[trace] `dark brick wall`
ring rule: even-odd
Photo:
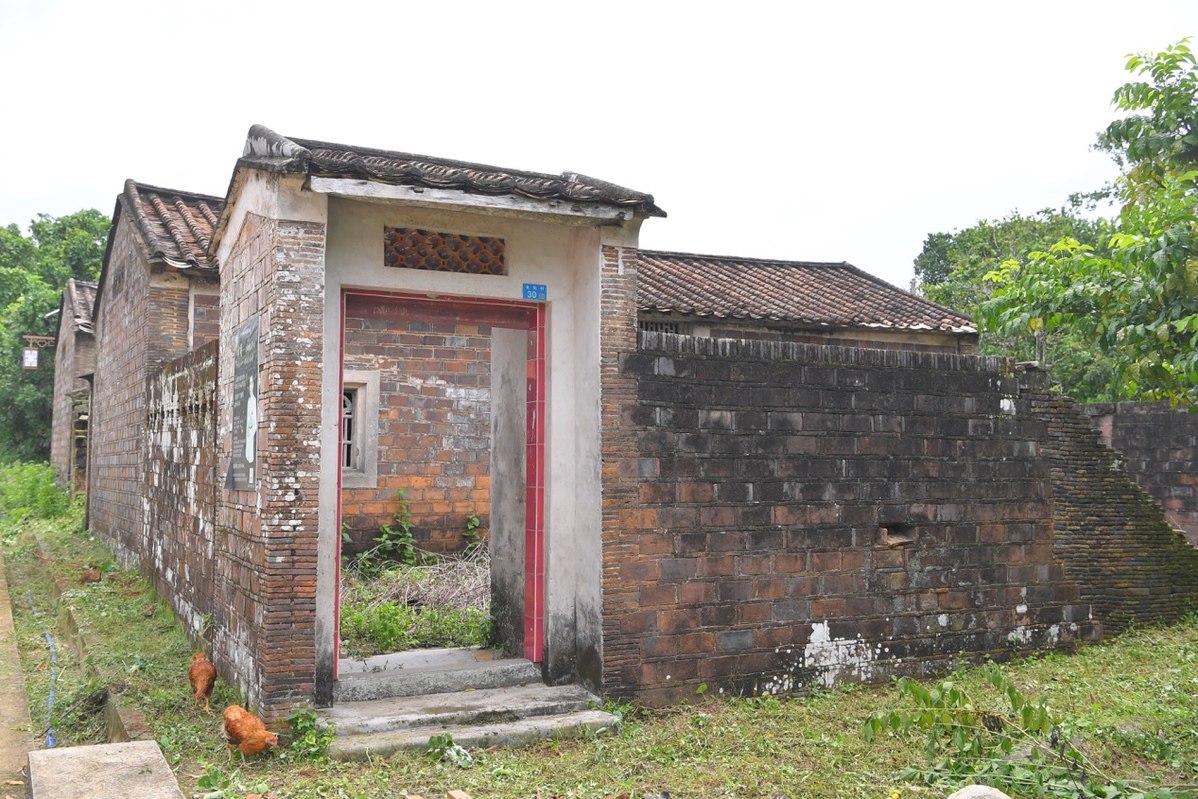
[[[165,598],[190,630],[204,632],[204,616],[211,615],[214,626],[226,623],[215,609],[215,561],[223,555],[215,547],[215,518],[218,481],[215,441],[218,352],[214,341],[153,373],[146,381],[146,423],[144,439],[144,523],[147,547],[141,554],[160,595]]]
[[[468,516],[478,516],[484,533],[490,522],[490,329],[479,325],[357,318],[350,315],[345,322],[344,369],[378,371],[380,382],[377,447],[377,485],[372,488],[346,488],[342,494],[342,520],[350,525],[353,544],[346,550],[352,552],[371,546],[381,524],[394,524],[392,516],[398,508],[397,490],[405,492],[418,546],[436,552],[460,550],[467,542],[462,536]]]
[[[1099,448],[1084,413],[1048,390],[1042,375],[1015,373],[1006,359],[642,334],[640,350],[620,355],[620,378],[635,381],[635,400],[623,402],[619,414],[637,449],[627,470],[605,460],[605,618],[605,691],[657,703],[688,698],[700,683],[739,694],[794,690],[844,679],[881,680],[898,673],[925,675],[951,666],[961,654],[1002,658],[1034,648],[1064,647],[1101,634],[1101,622],[1125,612],[1151,618],[1183,605],[1191,590],[1180,569],[1167,569],[1177,541],[1152,530],[1151,502],[1111,502],[1117,487],[1130,497],[1138,493],[1126,476],[1105,467],[1106,484],[1092,482]],[[1095,522],[1094,505],[1109,502],[1109,512]],[[1084,530],[1090,545],[1079,548],[1078,533]]]
[[[815,344],[860,348],[958,354],[977,354],[977,336],[968,334],[895,333],[882,330],[871,336],[869,330],[803,330],[780,327],[749,327],[734,320],[721,320],[710,325],[709,334],[711,338],[723,338]]]
[[[1117,452],[1122,466],[1140,486],[1161,505],[1169,522],[1184,533],[1194,547],[1198,545],[1198,415],[1183,409],[1174,409],[1168,402],[1124,402],[1120,403],[1086,405],[1085,410],[1099,429],[1103,443]]]
[[[1117,461],[1116,453],[1104,445],[1086,413],[1094,413],[1057,394],[1046,393],[1036,399],[1039,414],[1050,423],[1045,452],[1053,471],[1054,521],[1059,551],[1082,588],[1082,598],[1094,604],[1095,613],[1110,629],[1119,630],[1131,619],[1141,621],[1174,620],[1198,599],[1198,551],[1168,522],[1160,504],[1141,487],[1160,492],[1164,503],[1179,498],[1172,489],[1189,487],[1180,481],[1189,473],[1171,468],[1172,456],[1189,449],[1185,442],[1194,431],[1194,418],[1170,412],[1167,407],[1153,406],[1122,410],[1115,417],[1113,443],[1139,455],[1126,461],[1127,471]]]

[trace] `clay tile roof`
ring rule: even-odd
[[[217,265],[208,257],[207,250],[213,236],[213,229],[224,206],[224,200],[220,198],[144,185],[128,179],[120,199],[123,212],[129,214],[140,232],[147,248],[147,259],[152,263],[162,263],[178,269],[196,269],[207,272],[217,272]]]
[[[69,303],[72,329],[90,334],[94,332],[92,324],[94,304],[98,286],[94,283],[79,281],[72,278],[68,280],[67,286],[64,292],[64,304]]]
[[[970,318],[906,292],[845,263],[796,262],[641,250],[638,257],[638,306],[643,310],[709,317],[789,322],[842,327],[868,327],[977,333],[977,327]]]
[[[456,190],[485,195],[518,196],[541,200],[555,200],[597,204],[630,210],[640,215],[665,217],[666,213],[656,206],[651,195],[572,172],[550,175],[432,157],[280,136],[261,126],[251,127],[243,159],[246,163],[282,171],[307,173],[319,177],[354,178],[397,185]]]

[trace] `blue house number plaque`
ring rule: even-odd
[[[523,283],[523,297],[526,300],[541,301],[547,301],[547,288],[545,284],[537,284]]]

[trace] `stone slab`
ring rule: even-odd
[[[94,746],[68,747],[30,752],[28,757],[32,799],[94,799],[124,796],[142,799],[185,799],[157,743],[153,741],[135,741]]]

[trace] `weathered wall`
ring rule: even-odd
[[[214,530],[218,481],[215,440],[218,351],[215,341],[153,372],[146,382],[146,424],[144,434],[144,478],[143,535],[149,546],[140,554],[160,595],[165,598],[189,629],[205,635],[204,616],[211,616],[212,626],[219,628],[226,623],[223,613],[215,613],[215,561],[224,555],[215,548]]]
[[[1104,445],[1081,408],[1063,396],[1046,393],[1038,399],[1039,415],[1050,423],[1044,451],[1051,465],[1054,491],[1054,519],[1058,550],[1067,563],[1069,573],[1081,584],[1083,599],[1094,604],[1095,613],[1110,629],[1120,629],[1131,619],[1143,621],[1174,620],[1198,599],[1198,551],[1168,523],[1160,504],[1187,498],[1181,492],[1191,487],[1181,479],[1194,473],[1178,469],[1173,458],[1190,449],[1195,429],[1193,417],[1177,416],[1161,406],[1148,405],[1119,411],[1113,429],[1114,444],[1136,454],[1126,461],[1127,470],[1117,464],[1116,453]],[[1159,493],[1156,502],[1149,493]]]
[[[646,330],[654,332],[670,332],[700,337],[816,344],[875,349],[958,354],[977,354],[977,335],[909,330],[892,330],[877,328],[840,328],[806,329],[779,324],[765,325],[756,320],[700,318],[654,313],[645,313],[640,316]],[[658,329],[652,325],[664,323],[678,329]]]
[[[141,441],[145,379],[150,367],[147,361],[147,340],[152,337],[153,320],[147,317],[150,277],[128,218],[120,219],[99,290],[94,323],[97,345],[89,460],[88,524],[91,530],[108,541],[123,564],[130,567],[138,562],[141,521],[142,450]]]
[[[131,221],[122,215],[118,223],[101,279],[94,315],[96,350],[89,459],[88,523],[91,529],[110,543],[122,564],[128,567],[140,564],[150,542],[144,537],[142,488],[145,471],[143,435],[146,418],[145,399],[146,379],[151,372],[188,352],[192,346],[191,299],[193,280],[175,272],[152,268],[145,260]]]
[[[66,306],[59,321],[55,354],[55,378],[52,403],[51,463],[54,468],[60,485],[73,491],[86,490],[86,463],[79,460],[76,437],[81,434],[85,442],[89,417],[80,418],[79,409],[90,407],[91,384],[80,375],[93,373],[95,366],[95,343],[94,334],[74,329],[74,312]]]
[[[790,690],[846,678],[878,680],[897,673],[926,674],[948,667],[963,652],[1000,658],[1032,648],[1064,647],[1101,632],[1090,620],[1091,603],[1100,622],[1117,610],[1153,618],[1183,605],[1192,589],[1168,563],[1179,551],[1151,520],[1152,504],[1144,500],[1110,503],[1117,488],[1130,498],[1139,493],[1126,477],[1105,467],[1106,484],[1090,481],[1100,449],[1083,413],[1047,389],[1042,375],[1013,374],[1004,359],[688,338],[643,333],[641,350],[622,352],[618,374],[607,374],[605,457],[604,601],[605,691],[661,703],[685,698],[702,682],[723,691],[759,693]],[[1108,515],[1096,519],[1094,506],[1109,502]]]
[[[1175,527],[1183,532],[1194,546],[1198,546],[1198,422],[1198,414],[1173,408],[1169,403],[1122,402],[1086,405],[1085,410],[1099,429],[1103,443],[1117,451],[1122,466],[1134,480],[1164,508],[1166,518]]]
[[[395,492],[404,490],[418,547],[436,552],[458,551],[467,543],[463,536],[468,516],[478,516],[481,534],[490,526],[490,329],[479,325],[369,319],[346,316],[343,361],[345,370],[378,370],[380,389],[377,440],[377,479],[373,487],[343,489],[342,520],[350,525],[353,542],[345,551],[353,553],[372,546],[382,524],[395,525],[392,517],[400,505]]]
[[[215,543],[220,556],[215,566],[216,594],[213,613],[225,622],[216,627],[214,646],[217,668],[275,723],[298,707],[311,705],[315,692],[315,632],[322,360],[324,301],[324,225],[318,222],[281,220],[238,209],[235,214],[237,228],[227,252],[221,256],[221,360],[218,399],[218,443],[222,476],[232,452],[233,342],[241,326],[254,317],[259,323],[257,483],[254,489],[218,491]],[[274,190],[267,181],[262,198]]]

